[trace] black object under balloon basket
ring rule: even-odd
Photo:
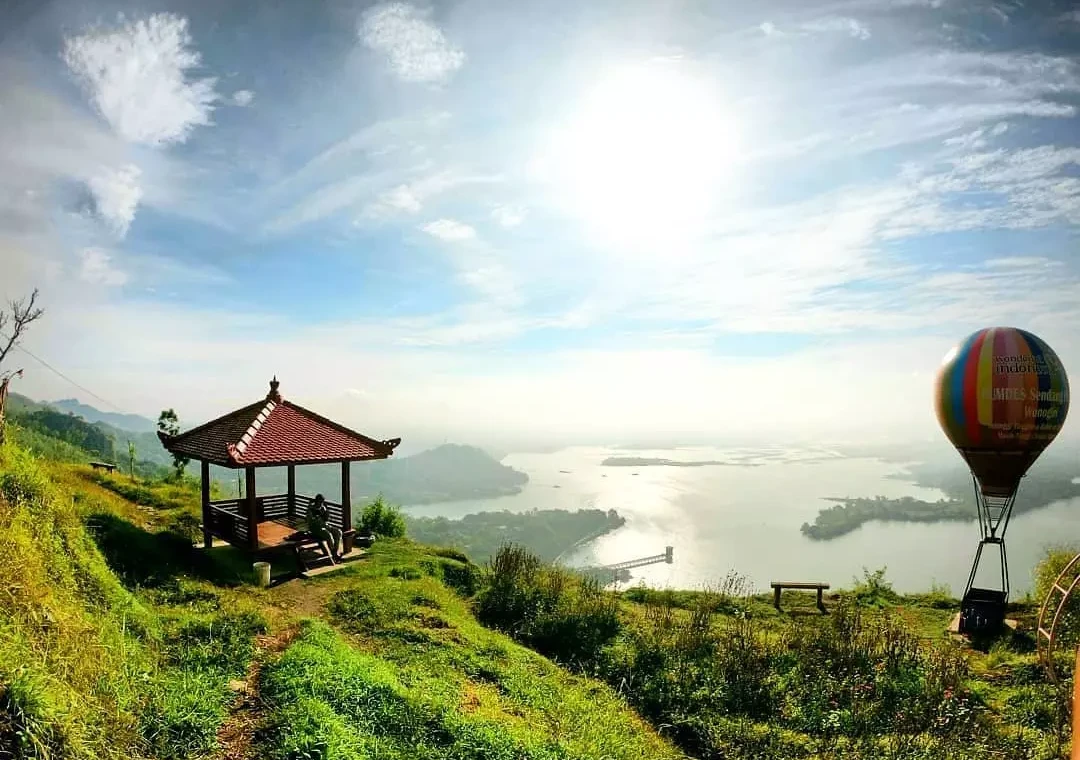
[[[1004,625],[1007,595],[1005,591],[975,588],[970,588],[962,599],[958,632],[969,634],[985,634],[998,632]]]

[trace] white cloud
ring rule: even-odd
[[[408,185],[403,184],[381,194],[376,202],[367,208],[365,213],[370,216],[388,216],[397,211],[402,211],[412,214],[419,212],[422,207],[421,199],[417,197],[417,191]]]
[[[111,254],[99,248],[84,248],[79,253],[80,262],[79,277],[82,281],[89,284],[110,287],[121,286],[128,282],[128,274],[114,267]]]
[[[452,189],[470,185],[496,183],[503,181],[503,177],[496,175],[470,174],[454,171],[439,171],[395,186],[380,193],[376,200],[365,205],[361,212],[358,223],[365,219],[387,220],[402,213],[414,215],[422,209],[427,201]]]
[[[62,57],[96,107],[117,133],[129,141],[156,146],[184,142],[195,127],[210,124],[213,105],[219,98],[214,89],[215,78],[188,78],[201,62],[200,54],[193,49],[186,18],[170,13],[156,13],[147,18],[124,24],[115,31],[92,31],[65,39]]]
[[[855,39],[864,40],[870,39],[871,35],[869,27],[856,19],[848,17],[829,17],[806,23],[801,28],[808,32],[840,32],[845,33]]]
[[[760,23],[759,28],[765,36],[777,36],[782,34],[773,22],[769,21]]]
[[[501,226],[505,228],[512,228],[521,224],[525,220],[526,212],[522,207],[504,206],[497,206],[491,213],[493,219]]]
[[[364,12],[360,25],[360,37],[366,46],[387,58],[391,67],[402,80],[413,82],[437,82],[445,80],[465,62],[465,53],[450,43],[440,29],[428,19],[429,14],[407,3],[393,2],[376,5]]]
[[[137,166],[128,164],[118,169],[108,169],[90,179],[88,184],[94,199],[95,211],[119,238],[124,238],[134,218],[137,206],[142,196],[142,190],[139,182],[141,171]]]
[[[233,93],[231,100],[232,104],[241,107],[247,107],[253,102],[255,94],[254,91],[242,89]]]
[[[427,223],[420,228],[430,235],[446,242],[458,242],[475,239],[476,235],[475,229],[469,225],[456,220],[444,218]]]

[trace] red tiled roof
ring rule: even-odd
[[[190,458],[230,467],[306,464],[350,460],[384,459],[390,456],[401,439],[378,441],[351,430],[281,398],[275,382],[267,399],[245,407],[174,437],[159,435],[166,449]]]

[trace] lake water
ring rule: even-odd
[[[916,487],[908,478],[904,465],[866,458],[846,458],[828,449],[743,449],[683,448],[648,451],[576,446],[552,453],[508,455],[502,463],[529,474],[530,482],[520,494],[496,499],[441,503],[407,508],[411,515],[458,517],[480,511],[550,509],[615,509],[628,520],[625,526],[564,558],[568,564],[608,564],[664,552],[665,545],[674,546],[674,563],[635,568],[632,584],[642,579],[650,586],[691,588],[719,580],[733,568],[761,590],[773,579],[819,580],[846,587],[865,569],[887,568],[887,577],[899,591],[929,590],[932,583],[948,585],[956,596],[963,591],[978,542],[978,523],[870,523],[845,536],[828,541],[810,541],[798,530],[803,522],[811,522],[830,496],[909,496],[934,502],[945,495],[940,490]],[[1031,588],[1031,571],[1047,545],[1080,541],[1080,499],[1072,499],[1014,518],[1007,533],[1012,592],[1020,595]],[[600,463],[611,455],[686,461],[721,461],[728,464],[696,467],[651,466],[605,467]],[[995,555],[982,561],[979,580],[990,585],[998,572]]]

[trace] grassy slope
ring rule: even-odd
[[[435,551],[404,541],[380,544],[357,566],[311,583],[286,585],[267,591],[268,602],[280,610],[286,625],[302,618],[297,639],[265,673],[265,696],[274,707],[277,726],[272,757],[291,757],[329,741],[328,758],[360,758],[376,752],[385,758],[603,758],[678,757],[602,684],[569,674],[544,658],[479,625],[464,600],[438,580],[442,558]],[[331,624],[303,618],[324,609]]]
[[[572,675],[475,621],[468,603],[446,585],[468,585],[469,568],[449,553],[403,541],[382,543],[354,567],[317,579],[258,589],[246,584],[247,561],[228,548],[205,555],[168,531],[189,528],[195,497],[181,488],[155,487],[136,504],[108,489],[87,468],[39,462],[10,444],[0,455],[0,681],[0,757],[181,757],[444,758],[602,758],[679,756],[602,684]],[[1027,634],[1016,635],[967,652],[973,671],[972,687],[1002,723],[1049,731],[1053,704]],[[898,598],[878,589],[864,589],[866,601],[900,617],[920,638],[940,640],[957,603],[937,594]],[[785,594],[783,615],[775,613],[764,596],[750,602],[750,615],[779,634],[787,620],[819,621],[811,595]],[[631,592],[624,595],[623,614],[632,620],[645,610]],[[1034,609],[1029,603],[1013,610],[1030,631]],[[675,592],[674,606],[693,607],[695,592]],[[771,731],[769,725],[748,725],[748,730]]]
[[[440,580],[445,576],[461,586],[470,568],[452,556],[405,541],[383,543],[355,567],[321,579],[258,589],[246,584],[245,561],[229,548],[205,557],[166,529],[184,525],[194,506],[176,488],[138,506],[103,486],[86,468],[44,462],[9,444],[0,457],[0,588],[12,590],[0,596],[0,757],[207,757],[425,757],[662,758],[679,756],[604,686],[571,674],[474,621],[466,602]]]

